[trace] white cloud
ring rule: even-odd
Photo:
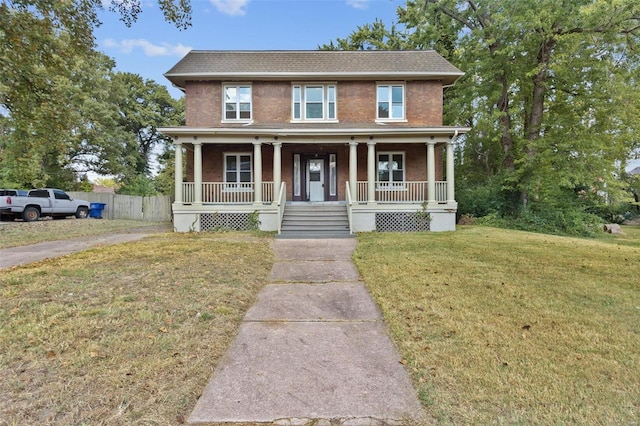
[[[109,38],[107,39],[105,39],[103,43],[103,46],[107,48],[112,48],[117,47],[118,43],[113,39]]]
[[[367,9],[369,0],[347,0],[346,3],[350,6],[356,9]]]
[[[107,48],[116,48],[125,53],[130,53],[135,49],[142,49],[146,56],[174,56],[181,57],[187,54],[192,48],[192,47],[181,44],[174,45],[167,43],[154,44],[145,39],[126,39],[119,42],[110,38],[103,41],[103,46]]]
[[[210,0],[211,4],[220,12],[232,16],[242,16],[246,14],[246,8],[250,0]]]

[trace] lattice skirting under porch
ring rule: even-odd
[[[414,212],[377,212],[375,218],[377,232],[405,232],[428,231],[430,230],[430,220],[424,216],[424,213]]]
[[[200,219],[201,231],[230,230],[249,230],[251,227],[251,213],[202,213]]]

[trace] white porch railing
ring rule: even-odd
[[[285,206],[286,206],[286,182],[282,182],[281,185],[277,202],[278,210],[278,214],[277,233],[279,234],[281,233],[281,229]]]
[[[352,217],[353,216],[352,209],[352,205],[353,203],[350,188],[349,181],[346,181],[346,187],[345,191],[348,220],[350,234],[353,234]]]
[[[428,181],[420,181],[410,182],[408,181],[395,183],[376,181],[375,201],[379,203],[421,203],[428,200],[427,193]],[[447,200],[447,181],[435,181],[435,200],[440,203],[445,203]],[[368,201],[368,181],[357,181],[357,198],[356,202],[364,202]]]
[[[436,181],[435,184],[435,200],[440,203],[444,203],[447,202],[447,182],[445,181]]]
[[[202,203],[225,204],[250,204],[254,202],[254,183],[234,183],[212,182],[202,182]],[[183,202],[188,204],[195,202],[195,184],[192,182],[183,182],[182,186],[183,192]],[[262,202],[266,203],[270,203],[274,201],[274,182],[262,182]]]

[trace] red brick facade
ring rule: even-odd
[[[186,87],[186,125],[190,127],[230,127],[242,125],[222,121],[222,95],[223,81],[210,81],[202,82],[188,81]],[[282,82],[270,82],[258,81],[252,83],[253,121],[254,125],[274,125],[291,124],[292,92],[292,83],[288,81]],[[406,122],[393,123],[398,126],[442,126],[442,84],[438,81],[410,81],[405,83],[406,113]],[[337,83],[337,118],[340,123],[357,125],[374,123],[376,119],[376,91],[377,83],[373,81],[346,81]]]
[[[292,81],[254,81],[249,83],[252,88],[252,127],[295,128],[301,124],[292,122]],[[328,82],[337,86],[337,122],[344,128],[375,127],[377,108],[377,81],[340,81]],[[185,88],[186,98],[186,126],[193,127],[229,128],[246,126],[246,123],[235,123],[223,120],[223,81],[188,81]],[[436,127],[442,125],[442,83],[438,81],[406,81],[405,86],[405,102],[406,120],[390,123],[389,126],[406,127]],[[293,143],[290,138],[282,144],[282,180],[287,183],[287,200],[293,199],[293,160],[295,153],[304,156],[337,154],[337,200],[345,200],[345,182],[349,180],[349,141],[346,137],[343,143]],[[251,143],[235,144],[202,144],[202,178],[204,182],[224,182],[224,153],[247,153],[253,155],[254,147]],[[405,156],[405,176],[407,181],[427,181],[427,148],[426,143],[396,144],[376,143],[376,152],[403,152]],[[261,145],[263,181],[273,181],[273,152],[272,139],[268,139]],[[357,149],[358,181],[367,181],[367,142],[359,139]],[[186,181],[193,182],[193,148],[186,144]],[[436,180],[443,180],[442,147],[438,146],[436,150]],[[321,128],[323,123],[316,123],[315,127]]]

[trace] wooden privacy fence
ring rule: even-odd
[[[172,220],[171,197],[167,196],[152,196],[148,197],[136,196],[122,195],[111,193],[89,192],[67,192],[71,197],[88,201],[91,203],[102,203],[106,205],[102,211],[102,218],[107,219],[119,219],[136,220],[152,222],[167,222]]]

